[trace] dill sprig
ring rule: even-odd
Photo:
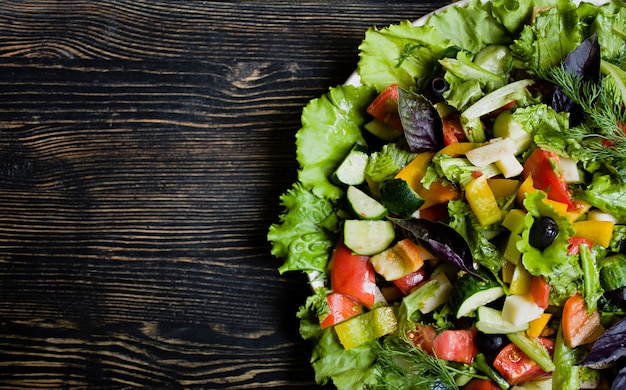
[[[620,93],[610,78],[606,77],[602,78],[599,84],[573,74],[561,67],[555,67],[549,69],[535,72],[539,77],[549,81],[561,88],[562,92],[575,103],[581,107],[586,118],[584,122],[570,129],[571,138],[579,141],[580,145],[592,152],[597,159],[626,158],[626,132],[624,128],[626,124],[626,113],[623,108],[622,101],[619,97]]]
[[[463,374],[467,372],[455,368],[449,365],[444,361],[429,354],[414,345],[406,338],[388,338],[383,342],[379,342],[378,362],[381,378],[380,383],[371,389],[381,388],[402,390],[411,389],[458,390],[454,377],[455,374]]]

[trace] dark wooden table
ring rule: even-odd
[[[315,386],[308,362],[309,348],[300,338],[295,313],[309,291],[303,274],[279,275],[276,269],[281,262],[270,255],[265,234],[281,210],[278,198],[296,178],[294,135],[300,125],[300,112],[306,102],[345,80],[357,65],[357,47],[367,27],[417,18],[447,2],[443,1],[279,1],[237,2],[105,0],[92,1],[14,0],[0,2],[0,388],[105,387],[295,388]]]

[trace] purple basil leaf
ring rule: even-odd
[[[611,385],[611,390],[621,390],[626,389],[626,367],[621,369],[618,373],[618,374],[614,380],[612,386]]]
[[[448,262],[456,266],[460,269],[483,280],[483,276],[477,273],[473,266],[474,263],[470,248],[463,236],[449,226],[442,223],[430,221],[425,219],[391,219],[395,224],[406,231],[422,244],[425,248],[438,258]]]
[[[438,113],[430,101],[423,96],[402,88],[398,88],[398,110],[407,143],[413,152],[432,151],[439,150],[443,145],[443,141],[442,122]]]
[[[622,319],[616,324],[609,328],[605,332],[595,343],[591,351],[580,364],[584,366],[588,366],[593,368],[600,369],[606,368],[611,366],[620,359],[626,356],[626,319]]]
[[[600,47],[598,41],[597,34],[595,34],[584,40],[578,47],[568,54],[562,65],[564,69],[572,75],[577,76],[594,83],[598,83],[600,74]],[[570,126],[574,126],[580,124],[583,120],[582,109],[562,92],[561,88],[556,88],[553,95],[551,105],[553,109],[558,112],[566,112],[570,113]]]

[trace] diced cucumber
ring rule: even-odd
[[[371,219],[376,220],[384,218],[387,214],[387,209],[379,202],[355,186],[349,186],[347,192],[347,199],[356,215],[362,219]]]
[[[395,232],[392,222],[385,220],[352,220],[344,221],[344,241],[345,245],[357,254],[369,256],[379,253],[388,248],[395,238]]]
[[[374,119],[366,124],[364,126],[366,130],[374,135],[384,141],[391,141],[395,140],[400,137],[403,133],[402,131],[378,119]]]
[[[626,255],[622,254],[617,254],[612,256],[608,257],[601,261],[600,266],[600,280],[602,288],[606,291],[611,291],[626,286]]]
[[[505,295],[504,289],[496,281],[489,278],[482,280],[470,274],[464,274],[455,282],[455,290],[451,298],[451,303],[456,309],[456,314],[457,318],[473,315],[476,309]]]
[[[502,315],[502,312],[496,309],[486,306],[482,306],[477,309],[478,320],[476,323],[476,328],[480,331],[487,334],[506,334],[526,331],[529,327],[529,323],[523,323],[519,325],[515,325],[505,320]]]
[[[359,144],[355,144],[335,171],[332,177],[333,181],[346,185],[359,185],[363,183],[365,179],[365,170],[369,160],[369,156],[365,147]]]
[[[412,189],[408,183],[408,182],[401,178],[395,178],[382,183],[379,189],[380,199],[383,204],[391,214],[401,217],[408,217],[420,208],[424,204],[425,200]]]
[[[506,138],[510,138],[515,146],[515,154],[517,155],[523,152],[529,148],[533,139],[531,134],[525,131],[521,124],[514,120],[510,110],[503,110],[496,118],[493,125],[493,133],[494,137]]]
[[[450,293],[453,287],[446,275],[442,272],[435,275],[432,275],[430,280],[423,284],[405,298],[414,302],[420,312],[424,314],[428,314],[448,300]]]

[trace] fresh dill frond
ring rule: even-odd
[[[418,56],[417,55],[418,50],[419,50],[424,47],[424,45],[418,44],[406,43],[398,59],[398,61],[396,65],[397,68],[401,67],[404,62],[410,58]]]
[[[428,354],[420,348],[413,345],[408,339],[388,338],[383,342],[379,342],[378,363],[380,374],[380,383],[371,389],[377,389],[381,388],[403,390],[411,389],[458,390],[455,380],[454,375],[466,373],[449,365],[444,361]]]
[[[607,77],[602,78],[600,82],[596,83],[573,74],[561,67],[556,67],[545,70],[534,71],[539,77],[549,81],[561,88],[562,93],[582,108],[586,120],[579,125],[570,128],[571,139],[577,139],[581,146],[592,151],[596,159],[616,158],[621,159],[626,158],[626,132],[624,128],[626,124],[626,112],[623,107],[619,92],[613,82]]]

